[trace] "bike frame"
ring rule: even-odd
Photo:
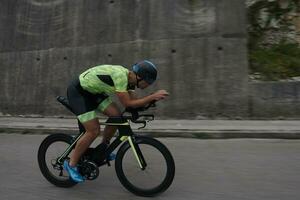
[[[118,131],[119,133],[118,135],[108,147],[106,151],[105,152],[105,157],[108,158],[111,153],[122,143],[128,141],[131,148],[138,163],[140,168],[143,170],[145,169],[147,165],[144,158],[142,153],[137,143],[136,142],[136,136],[133,132],[130,125],[130,120],[123,117],[111,117],[105,122],[101,122],[100,125],[113,126],[117,126]],[[58,163],[62,164],[65,159],[70,153],[75,146],[78,141],[85,133],[85,131],[84,131],[79,134],[79,135],[75,137],[73,142],[72,143],[57,160]],[[109,165],[110,165],[108,161],[107,163]]]

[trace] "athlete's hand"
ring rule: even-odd
[[[169,93],[165,90],[158,90],[158,91],[153,94],[152,93],[153,100],[157,101],[160,100],[165,99],[168,95],[169,97]]]

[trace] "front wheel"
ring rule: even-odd
[[[140,196],[153,196],[165,191],[171,184],[174,178],[175,172],[175,165],[174,160],[169,150],[162,143],[155,139],[148,137],[136,136],[132,139],[138,150],[136,155],[128,142],[124,143],[120,148],[117,154],[115,162],[115,169],[118,177],[123,186],[128,190],[133,193]],[[141,168],[136,156],[138,154],[138,156],[143,158],[143,159],[146,164],[145,168]],[[142,157],[140,154],[141,151]]]

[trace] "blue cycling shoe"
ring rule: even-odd
[[[66,159],[64,162],[64,168],[68,173],[71,178],[74,182],[80,183],[84,182],[84,179],[82,175],[78,172],[78,168],[76,167],[72,167],[70,166],[68,161]]]
[[[111,153],[108,158],[108,161],[111,161],[116,159],[116,154],[115,153]]]

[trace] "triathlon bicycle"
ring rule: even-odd
[[[78,168],[81,174],[88,180],[95,180],[99,175],[99,167],[106,165],[111,166],[110,156],[113,151],[117,151],[115,159],[115,170],[118,178],[123,186],[129,191],[140,196],[153,196],[165,191],[170,186],[173,181],[175,173],[175,165],[173,157],[167,147],[159,141],[151,137],[138,135],[132,132],[130,122],[144,124],[139,128],[144,128],[147,122],[154,120],[154,115],[146,114],[139,114],[151,107],[155,107],[155,101],[145,107],[135,108],[126,108],[121,117],[114,117],[108,118],[106,122],[99,124],[110,126],[117,126],[118,132],[114,140],[106,149],[104,155],[104,159],[100,162],[93,160],[101,148],[101,144],[94,148],[89,148],[81,158],[78,164]],[[63,168],[63,164],[64,160],[68,159],[77,142],[83,135],[85,131],[83,125],[78,121],[80,132],[77,136],[73,136],[65,134],[53,134],[46,137],[42,142],[38,151],[38,163],[43,176],[51,183],[59,187],[71,187],[78,184],[72,180]],[[72,112],[67,100],[65,97],[60,96],[56,99],[65,106]]]

